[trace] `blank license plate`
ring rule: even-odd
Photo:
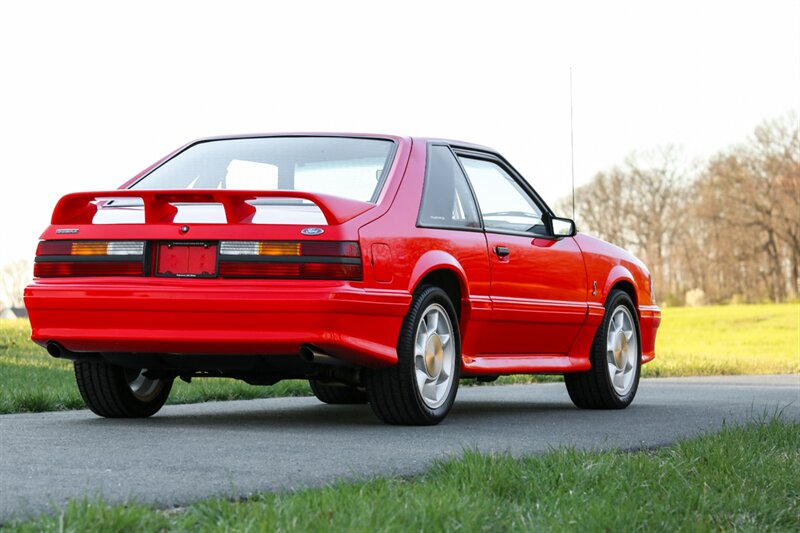
[[[205,243],[162,243],[158,245],[157,266],[157,276],[188,277],[215,277],[217,272],[217,244]]]

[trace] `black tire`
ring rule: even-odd
[[[370,405],[376,415],[386,423],[398,425],[435,425],[442,421],[450,410],[456,398],[461,366],[461,351],[457,314],[449,297],[441,288],[433,286],[421,286],[415,293],[408,312],[402,323],[397,348],[398,362],[395,366],[365,372],[367,394]],[[418,386],[414,352],[415,338],[422,319],[430,309],[444,310],[447,316],[451,333],[449,342],[453,342],[452,355],[454,366],[450,371],[448,384],[443,392],[440,405],[429,406],[423,398]]]
[[[637,391],[641,369],[641,338],[638,317],[635,307],[629,295],[621,290],[613,290],[607,299],[605,306],[606,310],[604,318],[596,333],[590,353],[591,369],[586,372],[564,374],[565,382],[570,398],[577,407],[587,409],[622,409],[627,407],[633,400]],[[628,391],[621,395],[612,383],[612,377],[609,369],[607,345],[610,321],[615,312],[620,306],[624,306],[630,314],[636,335],[636,353],[633,380]]]
[[[310,379],[309,384],[312,391],[317,399],[324,403],[333,405],[344,404],[363,404],[367,403],[367,396],[364,390],[349,385],[336,383],[325,383],[314,379]]]
[[[89,409],[99,416],[110,418],[146,418],[159,411],[166,401],[173,383],[172,378],[161,378],[150,381],[146,390],[142,387],[136,394],[131,385],[142,372],[138,370],[133,370],[102,362],[76,361],[74,365],[76,379],[81,396]]]

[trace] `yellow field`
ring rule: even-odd
[[[800,303],[784,304],[714,306],[687,308],[668,308],[663,310],[661,327],[658,332],[656,346],[656,359],[643,367],[643,376],[670,376],[744,374],[800,373]]]

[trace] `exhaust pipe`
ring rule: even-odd
[[[347,363],[322,352],[317,348],[311,345],[303,345],[300,350],[299,355],[302,360],[311,363],[336,366],[347,366]]]
[[[82,352],[78,353],[70,351],[55,341],[47,341],[46,348],[48,354],[55,358],[65,359],[73,361],[97,361],[103,358],[97,353],[86,353]]]
[[[64,355],[65,349],[57,343],[53,341],[49,341],[46,346],[46,351],[47,349],[48,354],[55,358],[60,358]]]

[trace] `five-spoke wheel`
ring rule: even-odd
[[[565,381],[569,395],[575,405],[582,408],[599,409],[619,409],[627,407],[632,401],[637,391],[641,365],[641,346],[635,308],[629,294],[619,290],[613,290],[607,299],[605,317],[595,336],[590,355],[591,369],[586,372],[564,374]]]
[[[365,374],[369,403],[377,416],[389,424],[426,425],[436,424],[443,420],[451,408],[456,396],[461,364],[460,339],[456,312],[448,295],[440,287],[422,286],[415,293],[408,313],[403,321],[398,344],[398,365],[382,369],[369,370]]]
[[[634,383],[634,379],[637,374],[637,358],[639,358],[638,342],[636,330],[636,326],[629,310],[625,305],[621,304],[614,311],[608,325],[607,342],[607,361],[609,375],[613,386],[618,395],[623,396],[629,392]]]
[[[434,409],[440,406],[447,398],[453,383],[454,367],[456,358],[453,337],[453,328],[449,317],[441,304],[433,303],[425,311],[418,325],[415,340],[414,351],[415,371],[417,387],[422,399],[429,408]]]

